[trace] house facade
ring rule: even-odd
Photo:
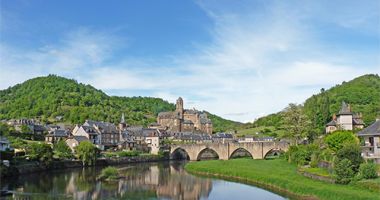
[[[331,121],[330,122],[326,124],[325,129],[326,133],[330,133],[335,131],[338,130],[346,130],[363,129],[364,127],[364,123],[362,119],[362,114],[360,113],[353,113],[350,105],[345,103],[346,102],[342,102],[342,105],[340,110],[338,114],[334,114]]]
[[[378,163],[380,163],[380,121],[378,118],[373,124],[364,129],[357,133],[357,136],[362,139],[363,142],[361,146],[362,150],[362,154],[363,158],[368,159],[372,159],[376,161]]]

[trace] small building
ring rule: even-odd
[[[346,102],[342,102],[342,105],[340,110],[338,114],[336,115],[334,114],[331,122],[327,123],[325,129],[326,133],[330,133],[335,131],[338,130],[346,130],[363,129],[364,127],[364,123],[362,119],[362,114],[360,113],[353,113],[350,105],[345,103]]]
[[[212,137],[213,142],[218,142],[222,143],[229,142],[235,142],[235,140],[232,134],[228,133],[215,133],[217,134],[213,134]]]
[[[363,158],[368,159],[373,159],[378,163],[380,163],[380,121],[378,118],[373,124],[364,129],[357,133],[358,137],[362,138],[363,140],[362,147],[361,145],[362,150],[362,154]]]
[[[81,142],[86,141],[91,141],[85,136],[72,136],[70,137],[65,141],[66,143],[72,151],[73,153],[75,150],[75,149]]]
[[[52,144],[56,143],[61,140],[65,140],[69,135],[69,131],[67,130],[60,129],[56,129],[54,130],[50,130],[46,136],[45,137],[45,141],[48,143]]]

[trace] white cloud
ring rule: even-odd
[[[327,88],[339,83],[367,73],[380,73],[379,59],[375,64],[359,68],[353,64],[363,55],[337,54],[334,49],[325,49],[310,28],[311,24],[304,24],[310,16],[304,12],[311,6],[289,9],[289,6],[283,4],[266,6],[262,9],[250,4],[243,5],[245,13],[232,13],[202,4],[203,8],[216,23],[209,31],[213,39],[210,44],[196,47],[199,53],[188,55],[170,55],[171,66],[165,66],[150,60],[133,60],[126,56],[113,56],[120,46],[125,44],[124,40],[108,32],[100,32],[83,28],[66,33],[56,44],[34,49],[18,49],[1,43],[1,61],[0,88],[4,88],[32,77],[53,73],[76,79],[81,82],[87,83],[106,91],[118,90],[123,91],[135,90],[148,91],[147,95],[161,97],[173,103],[179,95],[183,97],[187,108],[195,107],[202,110],[207,110],[227,118],[247,122],[263,115],[279,111],[291,102],[301,103],[308,97],[323,87]],[[342,20],[334,19],[334,23]],[[251,8],[254,12],[249,12]]]

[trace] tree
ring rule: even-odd
[[[334,168],[336,176],[336,179],[337,183],[344,184],[348,184],[354,176],[354,172],[352,169],[352,165],[351,161],[347,159],[343,159],[343,160],[337,160]]]
[[[83,141],[75,148],[78,158],[82,160],[83,165],[92,165],[95,163],[98,151],[97,149],[91,142],[87,141]]]
[[[359,176],[360,178],[369,179],[373,179],[378,177],[377,172],[377,165],[374,163],[363,163],[360,165],[359,172]]]
[[[53,152],[51,146],[47,144],[43,143],[38,143],[34,142],[27,145],[26,152],[27,154],[31,160],[38,160],[46,163],[50,163],[52,160],[53,156]]]
[[[65,141],[61,140],[60,141],[56,143],[53,147],[53,152],[55,157],[59,159],[69,159],[73,157],[72,151],[71,150],[67,145]]]
[[[358,144],[359,142],[358,138],[350,131],[336,131],[332,133],[325,138],[325,142],[326,142],[329,148],[335,152],[337,152],[346,144]]]
[[[345,143],[343,147],[342,148],[338,150],[337,155],[338,160],[349,159],[352,165],[352,169],[355,173],[358,172],[359,167],[362,162],[364,161],[361,155],[361,149],[359,145],[355,143]]]
[[[310,130],[310,126],[311,122],[303,112],[302,106],[301,105],[293,104],[289,104],[289,105],[283,112],[284,124],[284,128],[287,132],[285,136],[287,138],[291,139],[295,145],[298,145],[299,141],[300,141],[306,137],[307,137],[308,131]]]
[[[21,128],[21,133],[28,134],[32,133],[31,129],[29,129],[31,128],[26,125],[22,125]]]

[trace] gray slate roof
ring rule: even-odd
[[[346,104],[343,100],[341,108],[338,114],[339,115],[349,115],[353,114],[351,111],[351,110],[348,104]]]
[[[377,120],[376,122],[364,129],[357,133],[358,136],[375,135],[376,135],[380,136],[380,120]]]
[[[336,126],[336,122],[337,121],[334,120],[330,121],[330,122],[325,125],[327,126]]]

